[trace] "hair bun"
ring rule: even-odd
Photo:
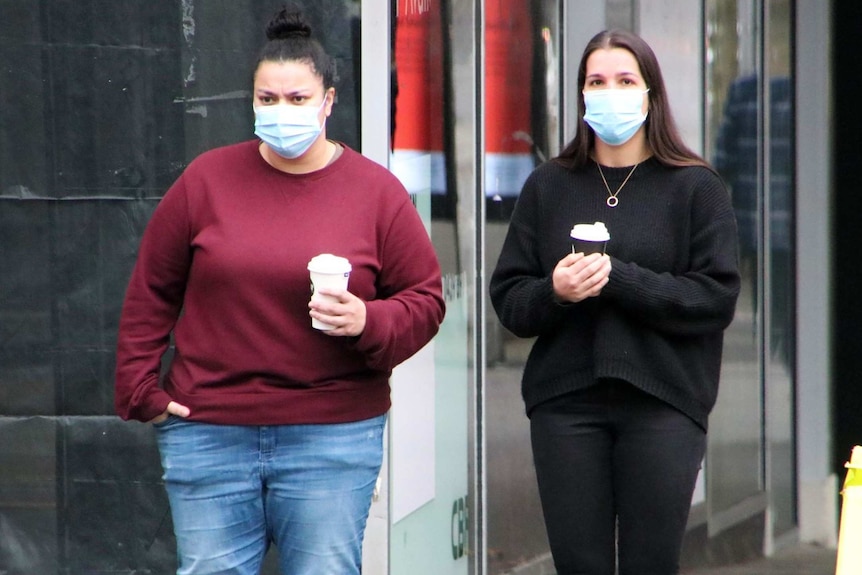
[[[311,37],[311,27],[304,19],[302,14],[298,9],[285,7],[275,14],[266,27],[266,36],[268,40],[278,40],[299,37],[303,37],[307,38]]]

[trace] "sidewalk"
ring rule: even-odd
[[[680,571],[680,575],[835,575],[836,550],[812,545],[800,545],[787,549],[781,550],[773,556],[768,558],[761,558],[742,564]]]

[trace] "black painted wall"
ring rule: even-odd
[[[835,471],[842,480],[846,473],[844,463],[848,460],[852,446],[862,444],[862,301],[860,297],[862,286],[862,181],[860,169],[862,158],[862,53],[862,4],[856,0],[836,0],[833,17],[834,35],[833,55],[834,125],[835,129],[834,156],[835,197],[834,218],[834,276],[831,283],[835,305],[835,325],[833,334],[835,367],[833,380],[835,441],[833,458]],[[830,284],[824,281],[824,289],[829,289]]]

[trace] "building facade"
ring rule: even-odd
[[[499,325],[487,299],[487,285],[521,185],[533,167],[557,154],[574,133],[577,67],[584,44],[599,30],[620,26],[642,34],[659,56],[677,122],[687,143],[715,165],[728,184],[740,227],[743,286],[735,319],[727,331],[719,401],[711,417],[708,450],[694,497],[682,563],[689,566],[732,561],[801,541],[835,545],[840,454],[850,451],[834,434],[832,289],[833,187],[833,2],[816,0],[305,0],[300,3],[326,48],[338,61],[337,101],[327,133],[389,168],[404,182],[427,226],[443,268],[448,315],[436,339],[394,373],[386,459],[366,535],[363,571],[373,575],[546,574],[551,566],[534,476],[519,380],[530,342],[515,338]],[[266,22],[282,4],[280,0],[79,2],[0,0],[0,574],[168,573],[175,569],[174,544],[153,434],[144,424],[122,422],[113,414],[113,361],[119,310],[142,230],[163,193],[194,157],[208,148],[252,138],[251,74]],[[271,556],[263,572],[277,573]]]

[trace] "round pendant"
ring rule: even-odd
[[[617,197],[613,196],[609,196],[606,202],[607,205],[612,208],[617,206],[618,205],[618,201]]]

